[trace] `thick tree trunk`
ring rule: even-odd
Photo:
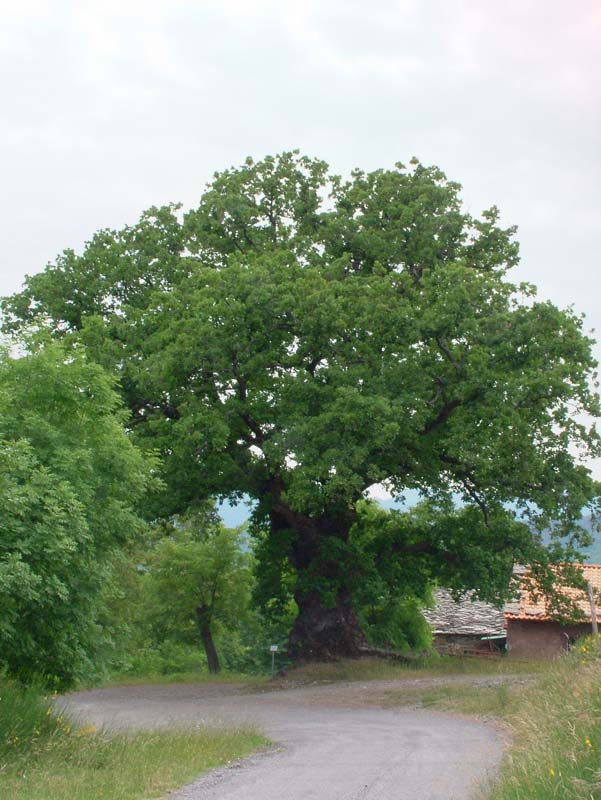
[[[269,488],[275,494],[270,517],[272,536],[295,534],[288,558],[299,580],[295,598],[299,611],[289,638],[288,652],[293,661],[335,660],[347,657],[358,657],[368,647],[352,607],[345,560],[345,546],[356,518],[355,505],[347,502],[331,506],[321,517],[313,518],[292,510],[280,498],[281,486],[273,481]],[[336,547],[329,546],[335,539]],[[336,602],[330,603],[333,594]]]
[[[200,636],[205,650],[209,672],[213,674],[219,673],[221,669],[217,652],[213,640],[210,623],[210,612],[207,606],[199,605],[196,610]]]
[[[336,605],[332,607],[324,607],[316,593],[310,593],[303,596],[296,596],[299,612],[289,638],[289,656],[296,662],[337,660],[342,658],[359,657],[368,646],[348,597],[338,597]]]

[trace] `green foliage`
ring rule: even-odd
[[[50,345],[23,357],[11,358],[6,350],[0,352],[0,491],[3,511],[0,526],[0,665],[24,681],[38,676],[48,683],[67,683],[91,669],[90,660],[102,650],[103,637],[98,625],[99,598],[112,552],[141,530],[142,523],[135,508],[149,484],[151,462],[146,461],[123,430],[125,414],[113,389],[113,380],[98,366],[87,361],[79,348],[67,354],[59,345]]]
[[[150,676],[189,674],[207,674],[206,658],[199,648],[199,643],[189,644],[184,644],[171,638],[159,641],[148,635],[144,638],[138,635],[137,639],[143,638],[141,646],[135,647],[132,642],[125,643],[117,652],[118,657],[113,665],[113,669],[108,673],[109,682],[114,675],[129,676],[139,676],[143,678]]]
[[[451,501],[437,499],[419,503],[407,512],[380,509],[375,503],[359,503],[357,524],[351,529],[349,545],[353,553],[353,568],[349,566],[357,607],[366,610],[388,605],[392,610],[398,602],[418,600],[427,605],[431,600],[431,589],[437,584],[450,588],[457,598],[470,587],[478,599],[498,604],[519,587],[519,578],[513,574],[514,564],[530,564],[538,586],[547,596],[550,609],[557,618],[577,613],[574,604],[556,589],[560,585],[580,585],[582,578],[569,562],[558,564],[553,563],[568,554],[575,559],[577,552],[572,543],[546,542],[524,524],[515,520],[512,510],[497,508],[484,525],[480,510],[471,506],[455,507]]]
[[[256,675],[267,673],[271,668],[271,657],[270,646],[275,644],[279,647],[276,662],[277,669],[287,666],[290,662],[287,652],[288,637],[297,613],[296,605],[291,601],[286,611],[276,616],[266,616],[258,610],[251,607],[237,629],[222,632],[217,638],[219,650],[223,657],[223,662],[228,670]]]
[[[380,603],[358,608],[358,613],[362,628],[371,644],[381,648],[402,651],[410,650],[423,651],[427,650],[431,647],[432,639],[431,628],[421,613],[421,606],[416,599],[393,600],[383,597]]]
[[[495,207],[475,218],[462,209],[458,186],[437,169],[416,162],[370,173],[355,171],[348,182],[330,174],[324,162],[287,153],[218,174],[195,208],[179,219],[175,208],[151,209],[134,227],[97,233],[80,256],[68,250],[46,271],[29,279],[23,292],[4,302],[7,329],[16,329],[36,318],[70,342],[84,342],[97,362],[114,370],[133,416],[132,431],[161,452],[166,491],[154,497],[153,512],[165,516],[205,497],[249,495],[258,501],[255,523],[262,529],[260,580],[272,585],[274,603],[283,609],[291,589],[300,610],[317,594],[323,606],[348,602],[354,550],[348,532],[360,521],[356,506],[371,485],[384,480],[397,494],[412,488],[430,497],[444,522],[416,519],[386,522],[392,542],[378,538],[379,564],[403,595],[418,595],[429,580],[449,581],[456,590],[474,588],[497,600],[506,593],[511,563],[527,553],[550,586],[549,562],[566,560],[589,539],[577,521],[599,492],[581,460],[600,453],[598,434],[577,420],[599,414],[599,401],[591,386],[595,363],[579,316],[537,299],[533,286],[512,284],[507,275],[519,256],[513,228],[502,229]],[[554,523],[555,539],[545,550],[536,532]],[[459,515],[450,510],[450,497],[459,495],[467,509]]]
[[[252,560],[250,554],[242,550],[242,532],[237,529],[229,529],[220,524],[202,525],[194,513],[176,520],[170,534],[159,541],[150,554],[146,589],[152,601],[152,624],[160,639],[165,636],[187,642],[198,642],[197,607],[206,608],[213,626],[227,630],[236,627],[247,613],[252,581]]]
[[[111,635],[110,649],[106,655],[109,675],[153,675],[202,674],[207,672],[207,662],[199,633],[197,607],[211,604],[211,632],[222,664],[229,673],[262,673],[270,667],[269,645],[278,644],[285,660],[285,644],[295,613],[293,603],[276,618],[267,618],[249,602],[255,582],[255,561],[249,548],[250,543],[244,531],[223,528],[211,503],[172,520],[153,524],[146,539],[118,552],[111,562],[111,573],[104,586],[101,624]]]

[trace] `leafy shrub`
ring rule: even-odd
[[[423,651],[431,648],[432,639],[431,628],[421,613],[418,601],[412,598],[398,599],[383,598],[381,603],[367,606],[359,609],[359,616],[362,627],[370,643],[377,647],[402,651],[413,650]]]
[[[167,640],[159,644],[150,644],[129,656],[121,671],[128,674],[139,675],[157,675],[201,672],[207,672],[206,658],[198,647],[184,644],[171,640]]]

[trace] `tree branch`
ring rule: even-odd
[[[425,425],[419,433],[419,435],[426,435],[441,426],[450,416],[456,408],[467,405],[481,397],[483,393],[482,388],[476,389],[466,397],[462,399],[456,399],[445,402],[436,416]]]

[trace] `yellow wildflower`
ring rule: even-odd
[[[97,732],[97,728],[93,725],[88,725],[77,730],[76,735],[79,736],[93,735]]]
[[[555,771],[552,767],[550,768],[549,769],[549,775],[552,777],[556,776],[555,775]]]

